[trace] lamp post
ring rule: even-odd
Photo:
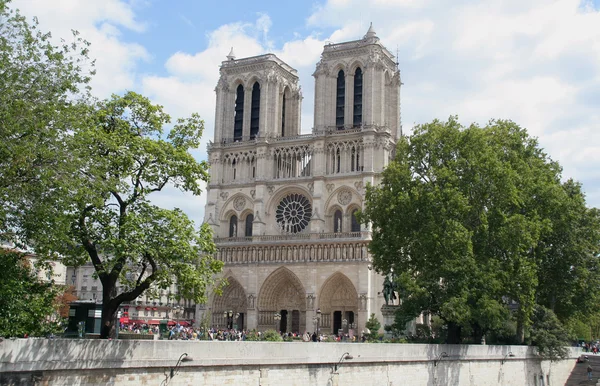
[[[275,331],[279,331],[278,326],[279,322],[280,322],[282,317],[280,313],[276,313],[274,314],[275,326]]]
[[[321,311],[319,307],[316,311],[316,315],[313,319],[313,321],[316,325],[316,332],[317,336],[320,336],[319,329],[320,322],[321,316]]]
[[[175,367],[170,368],[169,374],[167,375],[165,381],[161,382],[161,386],[163,385],[167,385],[170,381],[179,371],[180,367],[183,362],[188,362],[193,361],[193,357],[189,357],[187,353],[183,353],[179,358]]]
[[[350,352],[343,353],[339,360],[334,366],[333,371],[333,373],[337,373],[337,371],[341,366],[342,361],[345,360],[349,360],[353,359],[353,356],[348,353]]]
[[[223,316],[225,320],[226,324],[226,328],[229,329],[233,328],[233,314],[234,314],[232,310],[228,310],[230,311],[225,311],[223,312]]]

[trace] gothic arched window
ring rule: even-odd
[[[250,136],[250,140],[254,138],[258,135],[259,129],[260,102],[260,86],[258,82],[255,82],[252,89],[251,108]]]
[[[281,135],[282,137],[285,136],[285,118],[286,110],[286,97],[285,92],[282,97],[282,104],[281,123]]]
[[[362,100],[363,78],[363,74],[361,68],[357,68],[355,72],[354,79],[354,95],[353,118],[353,126],[360,126],[362,123]]]
[[[244,96],[244,88],[241,84],[237,86],[236,95],[235,105],[234,112],[235,110],[234,120],[234,131],[233,135],[235,140],[241,140],[243,134]]]
[[[230,219],[229,230],[229,237],[237,237],[237,226],[238,220],[236,215],[232,215]]]
[[[356,216],[358,212],[358,209],[354,209],[352,212],[351,217],[351,232],[360,232],[361,230],[360,223],[357,218]]]
[[[344,122],[345,100],[345,75],[343,70],[338,71],[337,82],[336,105],[336,125],[339,130],[344,129]]]
[[[334,214],[334,233],[338,233],[342,232],[342,214],[341,210],[336,210]]]
[[[251,237],[252,235],[252,229],[254,218],[253,214],[249,214],[246,216],[245,223],[245,236],[247,237]]]

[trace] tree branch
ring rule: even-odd
[[[87,215],[94,207],[93,205],[89,205],[84,208],[80,216],[79,221],[80,235],[82,244],[90,257],[91,261],[103,284],[106,279],[106,273],[102,262],[99,256],[96,248],[94,243],[87,237],[87,230],[86,219]]]

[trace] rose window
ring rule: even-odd
[[[288,195],[281,200],[276,211],[276,220],[279,226],[284,232],[291,233],[296,233],[300,232],[306,228],[312,215],[312,210],[310,202],[306,197],[301,194],[294,194],[296,193]]]

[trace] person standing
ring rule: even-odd
[[[588,376],[588,380],[592,380],[592,374],[593,370],[590,364],[588,364],[587,371]]]

